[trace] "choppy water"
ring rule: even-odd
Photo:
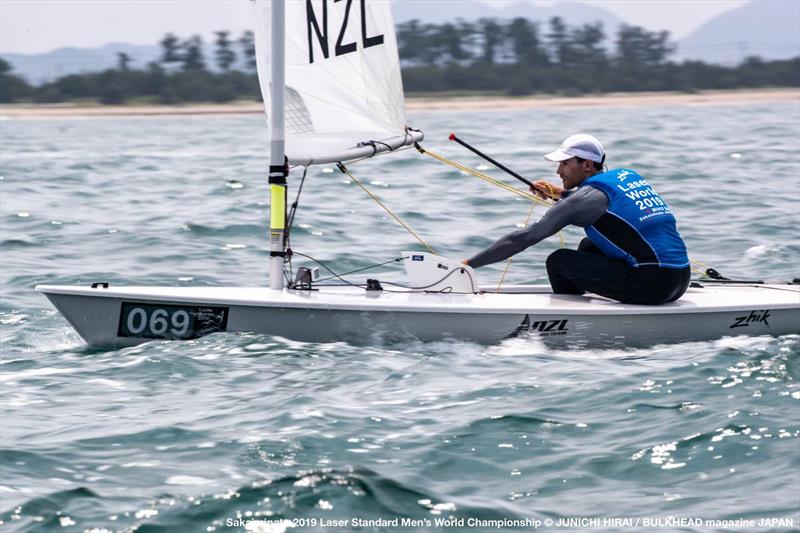
[[[238,285],[265,283],[268,210],[263,120],[260,116],[235,117],[19,119],[2,121],[0,200],[0,329],[0,518],[2,531],[242,531],[234,520],[269,519],[248,525],[251,531],[533,530],[507,521],[501,529],[474,520],[540,520],[542,530],[649,530],[645,517],[668,531],[797,530],[800,526],[800,336],[747,338],[619,351],[556,351],[520,338],[493,347],[456,342],[365,348],[340,343],[306,344],[268,336],[222,334],[187,342],[155,342],[116,351],[89,350],[33,286],[38,283],[90,283]],[[594,133],[607,144],[610,164],[639,169],[671,203],[692,256],[730,276],[786,281],[800,276],[800,109],[796,102],[752,105],[589,108],[413,114],[410,122],[427,132],[426,146],[477,167],[481,162],[445,141],[452,130],[528,176],[555,178],[554,168],[539,156],[579,129]],[[410,151],[396,157],[360,163],[350,168],[445,256],[466,257],[526,219],[526,203]],[[345,271],[392,258],[415,242],[339,172],[310,171],[292,245]],[[508,282],[545,283],[544,257],[560,244],[553,238],[516,258]],[[639,518],[639,525],[587,522],[611,517]],[[753,529],[703,521],[756,520]],[[501,266],[479,271],[486,283],[498,279]],[[465,521],[438,527],[433,520],[449,517]],[[402,518],[417,520],[416,527],[391,526]],[[567,245],[575,246],[582,235],[568,230]],[[785,520],[764,526],[763,518]]]

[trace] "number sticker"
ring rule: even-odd
[[[145,311],[140,308],[134,308],[128,313],[127,324],[128,331],[133,334],[137,335],[143,332],[147,325],[147,316]]]
[[[171,339],[192,339],[218,331],[226,331],[229,309],[225,307],[199,306],[184,306],[165,304],[158,304],[123,302],[119,321],[118,336],[123,337],[133,337]]]
[[[179,309],[173,314],[171,318],[171,322],[173,330],[176,334],[181,336],[185,335],[188,331],[190,326],[191,319],[189,313],[184,309]]]
[[[168,316],[168,312],[164,309],[158,309],[154,310],[150,317],[149,323],[151,332],[159,337],[164,335],[167,331],[168,327],[168,324],[164,317]]]

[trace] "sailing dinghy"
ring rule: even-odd
[[[729,335],[779,335],[800,333],[800,285],[712,280],[695,282],[678,302],[659,306],[625,305],[597,296],[554,295],[548,286],[505,286],[499,290],[482,286],[472,268],[427,252],[402,253],[409,286],[384,288],[378,280],[346,286],[328,286],[316,282],[313,270],[301,268],[293,278],[287,241],[294,213],[286,214],[288,170],[319,164],[347,162],[388,153],[422,141],[422,132],[407,127],[397,47],[389,2],[370,0],[355,1],[254,1],[257,61],[270,131],[270,287],[135,287],[95,283],[91,287],[42,285],[37,286],[89,345],[130,345],[154,339],[192,339],[217,332],[245,332],[274,335],[302,341],[325,342],[342,340],[358,343],[452,339],[491,343],[513,336],[526,336],[569,347],[598,346],[634,346],[714,339]]]

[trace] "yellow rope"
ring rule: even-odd
[[[555,196],[555,190],[552,184],[543,181],[541,184],[546,190],[547,188],[547,194],[550,198],[554,198]]]
[[[414,145],[420,153],[427,155],[441,162],[484,180],[503,189],[518,195],[529,200],[535,204],[543,205],[549,208],[554,204],[554,200],[544,200],[535,195],[516,188],[506,183],[476,171],[440,155],[423,148],[418,144]],[[547,190],[548,197],[554,198],[555,191],[551,184],[544,182],[543,184]],[[565,247],[565,241],[562,232],[558,231],[561,249]],[[528,218],[532,215],[532,210]]]
[[[706,275],[706,271],[710,268],[709,266],[699,261],[694,260],[690,260],[691,266],[691,270],[696,273],[704,276]],[[702,270],[700,269],[695,267],[694,265],[699,265],[705,269],[706,270]]]
[[[512,186],[504,182],[479,172],[472,169],[438,154],[429,151],[417,145],[418,151],[423,154],[428,155],[439,161],[449,165],[471,175],[475,176],[512,193],[544,206],[551,207],[554,202],[544,200],[530,193]]]
[[[504,270],[498,283],[496,288],[495,293],[499,293],[502,284],[510,267],[512,262],[513,256],[509,257]],[[532,217],[536,204],[532,203],[525,221],[524,224],[527,227],[531,217]]]
[[[429,245],[424,242],[420,236],[397,216],[372,193],[352,175],[342,163],[339,163],[338,166],[341,172],[345,174],[364,191],[376,202],[405,229],[421,243],[430,253],[435,254],[434,250]]]

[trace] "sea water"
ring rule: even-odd
[[[217,334],[188,342],[153,342],[118,350],[89,349],[34,286],[40,284],[266,285],[268,236],[267,140],[263,116],[224,116],[26,119],[3,119],[0,188],[1,291],[0,316],[0,531],[532,531],[647,531],[796,531],[800,526],[800,336],[741,338],[610,351],[554,350],[532,340],[512,339],[492,347],[456,341],[361,347],[336,341],[314,344],[253,334]],[[800,109],[797,102],[731,105],[571,108],[410,113],[409,124],[426,132],[425,146],[514,184],[513,180],[446,139],[451,130],[526,177],[557,179],[554,166],[540,157],[574,132],[592,132],[607,145],[609,166],[637,169],[671,205],[693,258],[729,277],[786,281],[800,277]],[[350,170],[442,256],[466,258],[526,221],[529,203],[412,150],[351,165]],[[421,245],[335,167],[324,165],[308,172],[292,235],[292,246],[342,273],[386,261]],[[514,257],[506,283],[546,283],[545,257],[562,244],[556,236]],[[352,281],[405,279],[399,265],[353,275]],[[505,264],[479,269],[482,283],[496,284]],[[564,246],[575,247],[583,235],[575,228],[564,231]],[[301,173],[291,174],[290,202],[294,200]],[[295,266],[315,264],[296,256]]]

